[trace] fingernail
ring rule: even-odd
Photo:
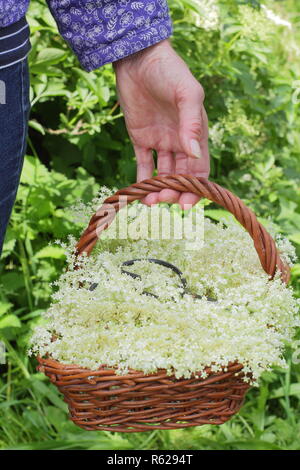
[[[202,154],[199,142],[197,141],[198,140],[192,139],[190,143],[191,149],[192,154],[197,158],[202,158],[203,155]]]

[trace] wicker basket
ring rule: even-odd
[[[114,370],[103,365],[96,372],[74,365],[65,365],[48,358],[38,358],[40,371],[44,372],[63,394],[69,406],[70,416],[74,423],[87,430],[103,430],[125,432],[138,432],[156,429],[172,429],[211,424],[221,424],[227,421],[240,409],[249,386],[243,379],[242,365],[237,363],[228,364],[227,368],[218,373],[212,372],[208,366],[206,370],[208,376],[205,380],[194,376],[189,379],[177,379],[173,376],[168,376],[165,370],[159,370],[156,374],[145,375],[141,372],[132,370],[125,376],[116,375]],[[251,235],[263,269],[273,278],[277,267],[285,284],[289,281],[289,269],[281,259],[272,238],[257,220],[255,215],[242,201],[227,190],[204,178],[185,175],[172,175],[165,177],[155,177],[120,190],[114,195],[106,199],[103,205],[91,219],[88,227],[82,235],[77,245],[78,256],[84,252],[90,254],[101,232],[107,228],[116,212],[127,203],[143,198],[149,193],[168,188],[183,192],[191,192],[202,197],[207,198],[225,208],[232,213]]]

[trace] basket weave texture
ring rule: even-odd
[[[52,359],[39,357],[39,370],[45,373],[61,392],[69,406],[70,416],[74,423],[87,430],[103,430],[123,432],[138,432],[156,429],[172,429],[211,424],[222,424],[231,418],[242,406],[249,384],[243,380],[242,365],[237,363],[228,364],[221,372],[213,372],[210,367],[206,368],[207,378],[193,377],[186,379],[178,379],[167,374],[165,370],[159,370],[156,374],[146,375],[140,371],[130,370],[126,376],[116,374],[114,369],[103,366],[93,371],[74,365],[66,365]],[[166,188],[184,192],[190,192],[209,199],[230,211],[249,233],[252,238],[263,269],[273,278],[277,268],[281,273],[281,278],[287,284],[290,276],[289,268],[281,259],[274,241],[270,235],[258,221],[255,215],[240,199],[224,188],[204,178],[187,175],[173,175],[164,177],[155,177],[133,185],[121,190],[105,200],[103,205],[90,220],[88,228],[84,232],[77,244],[77,256],[85,252],[89,255],[96,243],[102,231],[106,229],[112,221],[116,212],[126,204],[144,197],[151,192],[156,192]]]

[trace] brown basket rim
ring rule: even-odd
[[[236,361],[234,362],[230,362],[226,365],[222,366],[220,370],[216,371],[212,371],[212,365],[207,366],[199,373],[195,372],[187,379],[183,377],[179,378],[175,377],[175,374],[168,374],[166,369],[157,369],[157,371],[152,373],[147,373],[134,369],[129,368],[127,374],[115,374],[119,366],[111,367],[113,366],[102,365],[97,369],[94,370],[74,364],[66,364],[52,358],[44,358],[40,356],[36,356],[39,363],[38,369],[41,371],[45,367],[53,369],[54,372],[58,368],[61,374],[73,372],[87,377],[92,376],[105,376],[114,375],[116,380],[125,380],[131,378],[147,378],[160,379],[165,377],[169,379],[182,380],[188,380],[192,379],[207,380],[200,377],[201,373],[205,372],[208,376],[222,374],[229,372],[236,372],[238,373],[243,369],[244,365]]]

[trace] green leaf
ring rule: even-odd
[[[300,397],[300,383],[294,383],[289,386],[287,393],[288,396],[296,396]],[[279,398],[285,397],[286,395],[285,389],[282,386],[271,393],[270,398],[269,396],[270,399]]]
[[[42,180],[49,179],[49,172],[47,169],[40,161],[37,157],[29,156],[25,156],[23,169],[21,178],[21,182],[31,185],[35,183],[41,183]]]
[[[31,382],[35,391],[44,397],[48,397],[47,398],[50,402],[61,410],[65,412],[67,412],[68,407],[66,403],[65,404],[58,394],[56,390],[51,384],[47,385],[40,380],[36,379],[35,379]]]
[[[3,249],[1,257],[4,258],[5,258],[11,254],[15,247],[16,241],[16,235],[14,231],[11,227],[8,227],[8,229],[6,233],[5,240],[3,245]]]
[[[291,271],[294,277],[295,276],[299,276],[300,278],[300,264],[296,264],[292,267]]]
[[[205,217],[208,217],[216,221],[220,221],[224,219],[227,221],[230,221],[235,220],[234,216],[229,212],[225,210],[219,209],[205,209],[204,213]]]
[[[34,69],[37,66],[43,65],[47,65],[56,64],[64,59],[67,53],[66,51],[61,49],[55,48],[43,48],[38,54],[35,63],[33,66]]]
[[[238,441],[231,442],[231,445],[234,445],[235,448],[239,450],[281,450],[282,448],[270,442],[257,439],[253,439],[253,440]]]
[[[27,320],[38,317],[45,311],[42,309],[37,309],[39,310],[35,310],[21,317],[22,319],[22,321]]]
[[[0,319],[0,329],[8,328],[13,327],[17,327],[17,328],[21,327],[21,323],[19,319],[15,315],[11,314]]]
[[[20,273],[16,271],[12,272],[6,272],[8,273],[2,275],[1,278],[1,283],[3,287],[3,288],[9,292],[13,291],[14,292],[24,287],[24,276]]]
[[[48,258],[63,259],[65,256],[64,249],[60,247],[52,246],[46,246],[40,250],[35,254],[35,258],[39,259],[42,258]]]
[[[45,131],[42,125],[35,120],[30,120],[28,124],[29,124],[30,128],[31,127],[42,134],[43,135],[45,135]]]
[[[26,409],[23,413],[23,421],[25,425],[25,426],[29,427],[34,426],[32,427],[37,429],[36,430],[44,429],[45,431],[45,424],[44,417],[39,413],[41,412],[34,410]]]
[[[48,421],[49,421],[59,432],[61,429],[64,425],[66,421],[66,412],[64,412],[60,409],[54,406],[48,406],[44,408],[47,416]]]
[[[294,233],[296,234],[289,235],[289,239],[293,242],[300,245],[300,233]]]
[[[13,305],[12,303],[8,302],[0,302],[0,316],[7,312]]]
[[[98,92],[97,87],[97,85],[92,77],[92,75],[88,73],[81,69],[75,67],[74,69],[73,67],[73,72],[74,72],[81,78],[85,81],[91,91],[97,96]]]
[[[110,95],[110,91],[109,87],[105,86],[101,77],[97,76],[93,74],[90,74],[81,69],[75,67],[73,70],[80,78],[84,80],[88,87],[92,92],[98,99],[100,103],[100,104],[104,106],[108,102]]]

